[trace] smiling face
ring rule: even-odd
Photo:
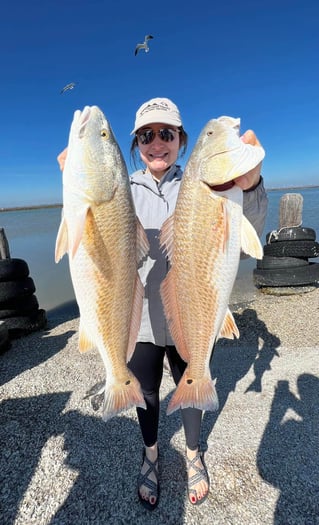
[[[137,135],[145,129],[155,131],[155,136],[152,142],[148,144],[142,144],[138,138],[138,145],[141,159],[153,176],[159,179],[164,175],[168,168],[176,162],[178,155],[180,144],[180,138],[178,128],[164,123],[154,123],[143,127],[138,130]],[[163,141],[158,132],[162,128],[167,128],[174,131],[174,139],[171,141]]]

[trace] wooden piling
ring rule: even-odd
[[[282,196],[280,200],[279,221],[279,229],[286,227],[296,227],[301,226],[302,222],[303,198],[301,194],[295,193],[287,193]]]
[[[5,233],[4,228],[0,228],[0,259],[8,259],[12,258],[10,256],[9,244]]]

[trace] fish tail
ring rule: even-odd
[[[191,407],[204,410],[217,411],[219,406],[217,393],[215,387],[215,382],[209,377],[205,376],[200,379],[192,379],[184,373],[168,405],[167,412],[168,416],[176,410],[180,408],[186,408]]]
[[[106,421],[116,415],[122,410],[126,410],[134,406],[146,409],[145,401],[138,380],[130,373],[124,381],[109,385],[106,383],[104,395],[103,414],[103,420]]]

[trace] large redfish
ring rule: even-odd
[[[187,367],[170,401],[167,412],[171,413],[178,408],[194,407],[207,410],[217,410],[218,398],[210,372],[210,362],[214,345],[219,337],[233,338],[239,336],[237,326],[228,306],[229,299],[237,273],[241,250],[255,258],[263,258],[262,246],[255,230],[243,214],[243,192],[239,187],[229,182],[256,167],[265,155],[263,147],[246,144],[240,139],[239,132],[240,119],[221,117],[209,121],[202,131],[186,165],[177,200],[175,212],[163,225],[160,238],[162,246],[166,249],[171,265],[169,272],[161,286],[161,294],[165,313],[171,333],[180,356],[187,363]],[[224,184],[224,191],[215,191],[213,187]]]
[[[143,294],[143,287],[138,274],[138,263],[149,249],[146,235],[136,216],[126,165],[109,123],[100,109],[95,106],[87,106],[82,110],[75,111],[70,131],[67,156],[63,173],[63,212],[56,242],[55,261],[59,261],[64,254],[68,252],[71,277],[80,313],[79,340],[79,351],[97,348],[105,365],[106,377],[104,396],[103,419],[107,420],[122,410],[134,406],[145,408],[145,402],[138,382],[126,365],[134,350],[141,318]]]

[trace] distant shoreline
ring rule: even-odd
[[[35,209],[52,208],[61,208],[62,206],[62,204],[43,204],[41,205],[19,206],[11,207],[2,207],[0,208],[0,212],[15,211],[31,210]]]
[[[267,188],[266,187],[266,191],[274,191],[293,190],[299,190],[310,189],[314,189],[319,188],[319,185],[306,185],[308,186],[304,186],[300,187],[299,186],[285,187]]]
[[[45,204],[25,206],[3,207],[0,208],[0,212],[15,211],[32,210],[36,209],[53,208],[62,208],[63,204],[61,203],[57,203],[55,204]],[[299,186],[286,187],[266,188],[266,191],[270,192],[271,191],[295,190],[312,189],[314,189],[319,188],[319,185],[308,185],[310,186],[306,186],[298,187]]]

